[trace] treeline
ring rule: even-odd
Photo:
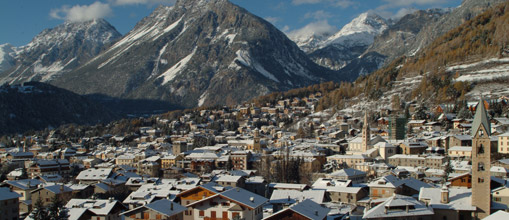
[[[400,57],[387,66],[367,76],[362,76],[353,83],[341,83],[339,88],[326,95],[321,99],[316,107],[318,111],[333,107],[341,107],[350,99],[359,95],[363,95],[372,100],[377,100],[392,88],[394,81],[406,77],[421,75],[423,77],[418,87],[412,91],[411,96],[402,98],[426,100],[431,103],[452,102],[465,99],[465,94],[472,89],[473,85],[468,82],[455,82],[454,78],[458,77],[458,73],[449,73],[445,71],[445,66],[467,60],[475,60],[493,57],[500,57],[509,55],[509,1],[492,8],[443,35],[426,48],[415,57]]]
[[[489,9],[480,15],[468,21],[435,40],[428,48],[414,58],[408,60],[406,64],[401,68],[401,72],[406,74],[418,72],[437,72],[446,65],[464,61],[469,59],[473,60],[481,58],[502,56],[503,52],[507,47],[509,40],[509,14],[507,10],[509,9],[509,1]]]

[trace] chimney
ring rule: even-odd
[[[290,196],[288,194],[288,201],[290,201]]]
[[[315,210],[315,215],[318,216],[318,212],[319,211]]]
[[[173,212],[174,206],[173,202],[172,201],[171,204],[170,210],[172,210]]]
[[[60,185],[60,192],[63,193],[64,191],[64,185],[62,185],[64,184]]]
[[[409,205],[406,205],[406,211],[408,214],[409,210]]]
[[[445,184],[444,184],[441,190],[441,203],[444,204],[445,204],[449,203],[449,190]]]
[[[387,214],[388,212],[388,207],[386,205],[384,208],[384,214]]]

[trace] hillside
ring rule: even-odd
[[[79,124],[92,124],[108,122],[119,117],[108,109],[86,98],[65,90],[47,84],[35,82],[30,82],[20,85],[4,86],[0,87],[0,134],[6,134],[20,132],[24,132],[30,130],[38,130],[50,127],[57,127],[64,124],[74,123]]]
[[[453,102],[470,97],[478,96],[481,91],[475,88],[484,87],[483,94],[490,95],[490,90],[496,89],[484,86],[492,83],[499,84],[504,82],[508,78],[509,51],[507,34],[509,26],[509,3],[507,2],[492,8],[443,35],[421,51],[414,57],[400,57],[384,68],[366,77],[361,77],[353,83],[342,83],[338,89],[324,97],[320,102],[318,109],[324,109],[336,106],[342,108],[352,106],[362,100],[366,101],[371,100],[376,101],[375,108],[390,108],[393,96],[407,101],[414,100],[429,103]],[[505,91],[491,94],[497,96],[509,93],[506,89]]]

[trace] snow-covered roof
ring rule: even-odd
[[[289,209],[297,213],[310,219],[324,219],[327,215],[329,213],[330,209],[325,207],[322,207],[321,204],[317,203],[310,199],[307,199],[303,201],[295,204],[286,209],[281,210],[278,212],[270,216],[273,216],[279,214],[279,213],[287,211]]]
[[[456,146],[449,148],[449,151],[461,151],[470,152],[472,151],[472,147],[466,146]]]
[[[158,200],[152,203],[145,205],[144,207],[165,215],[169,217],[183,212],[188,209],[187,208],[177,203],[164,199],[162,200]]]
[[[69,209],[74,208],[83,208],[87,209],[91,211],[97,215],[108,215],[115,206],[117,204],[121,205],[121,203],[116,200],[110,200],[90,199],[72,199],[64,206]]]
[[[509,219],[509,213],[505,211],[501,210],[500,210],[496,212],[483,219],[484,220],[504,220]]]
[[[305,184],[300,184],[282,183],[270,183],[269,186],[270,188],[279,189],[290,189],[303,190],[308,186]]]
[[[274,190],[272,194],[270,199],[270,203],[278,203],[291,204],[308,199],[310,199],[319,204],[323,203],[325,195],[325,190],[307,190],[303,191],[293,190]]]
[[[374,180],[367,185],[370,187],[383,187],[394,188],[399,186],[403,184],[400,179],[392,175],[388,175],[386,176],[380,177]]]
[[[417,216],[430,216],[434,214],[433,209],[418,201],[411,197],[396,194],[384,202],[380,204],[365,212],[362,218],[365,219],[390,218],[399,218]],[[408,205],[408,212],[405,210]]]
[[[348,177],[362,175],[366,175],[366,172],[365,172],[351,168],[347,168],[336,171],[330,174],[330,176],[343,177]]]
[[[475,211],[476,207],[472,206],[471,199],[472,194],[472,190],[467,188],[449,188],[449,198],[450,202],[446,204],[441,203],[441,188],[422,188],[419,194],[419,201],[428,201],[430,206],[435,209],[447,209],[461,211]]]
[[[79,175],[75,178],[78,180],[100,180],[107,179],[112,173],[113,168],[102,168],[98,169],[92,168],[80,172]]]

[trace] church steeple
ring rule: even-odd
[[[362,152],[366,152],[369,148],[370,137],[370,133],[369,122],[367,112],[366,110],[364,117],[364,122],[362,130]]]
[[[474,215],[474,219],[482,219],[489,215],[491,210],[490,184],[491,178],[490,170],[491,158],[491,142],[490,138],[491,132],[490,124],[484,103],[482,98],[477,106],[476,112],[472,126],[472,201],[472,205],[478,208]]]

